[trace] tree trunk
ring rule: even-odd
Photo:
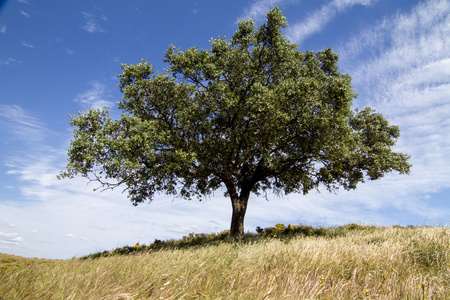
[[[232,217],[230,229],[230,236],[236,240],[242,240],[244,236],[244,219],[247,208],[248,200],[249,197],[232,197],[231,199],[233,211],[232,212]]]

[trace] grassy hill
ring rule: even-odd
[[[228,241],[226,232],[214,235],[190,235],[178,241],[156,241],[149,246],[137,245],[94,254],[82,258],[67,260],[29,260],[14,256],[0,255],[0,299],[235,299],[450,299],[450,229],[441,227],[366,227],[353,224],[337,228],[314,228],[307,226],[284,226],[279,224],[273,228],[258,229],[258,234],[249,234],[244,242],[238,244]]]

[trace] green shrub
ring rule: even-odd
[[[364,226],[354,223],[350,223],[352,224],[349,224],[341,226],[342,229],[351,231],[352,230],[367,230],[368,228],[368,226]]]
[[[141,245],[138,243],[133,246],[126,246],[109,251],[100,252],[81,257],[81,259],[93,259],[115,255],[128,255],[143,252],[157,251],[167,249],[185,249],[201,247],[208,245],[218,245],[222,243],[236,243],[236,241],[230,237],[230,230],[225,230],[221,232],[208,234],[204,233],[196,234],[192,232],[178,240],[171,239],[169,240],[162,240],[156,239],[149,245]],[[320,227],[313,227],[309,225],[294,225],[290,224],[287,226],[278,222],[274,227],[262,228],[258,226],[255,233],[246,233],[240,243],[252,243],[261,241],[265,239],[272,239],[289,240],[292,238],[301,236],[306,237],[323,237],[334,238],[340,236],[345,236],[349,231],[360,230],[367,230],[376,227],[368,226],[364,226],[353,223],[338,227],[330,227],[326,228]]]

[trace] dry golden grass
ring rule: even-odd
[[[4,269],[15,269],[28,266],[48,263],[52,263],[59,260],[52,260],[33,258],[26,258],[19,256],[12,255],[0,253],[0,271]],[[1,296],[0,294],[0,298],[1,300]]]
[[[54,261],[15,268],[3,268],[0,272],[0,299],[450,299],[450,228],[425,227],[404,229],[391,227],[349,232],[344,236],[334,238],[316,237],[299,237],[284,242],[279,240],[268,240],[251,245],[224,244],[189,250],[165,250],[151,253],[83,260]]]

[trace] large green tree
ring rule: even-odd
[[[352,89],[350,75],[338,73],[338,56],[329,49],[315,53],[311,51],[303,53],[279,31],[288,25],[279,7],[268,11],[266,23],[256,29],[252,20],[238,22],[238,29],[230,40],[220,37],[210,41],[211,49],[201,51],[194,47],[183,51],[172,46],[167,50],[164,61],[169,65],[166,73],[155,73],[152,66],[144,61],[135,65],[123,65],[119,86],[124,95],[119,107],[123,112],[119,120],[111,120],[107,110],[91,110],[71,117],[71,124],[76,127],[68,152],[68,165],[59,178],[72,177],[78,174],[100,183],[100,187],[107,189],[123,186],[133,205],[153,199],[156,193],[163,192],[188,198],[202,197],[224,186],[232,205],[231,235],[238,239],[244,235],[244,219],[250,194],[257,194],[270,190],[276,193],[305,193],[315,188],[325,188],[331,191],[338,188],[353,189],[365,179],[375,180],[394,170],[403,173],[409,173],[408,155],[391,151],[399,135],[398,127],[390,125],[382,115],[369,108],[354,111],[351,107],[355,94]]]

